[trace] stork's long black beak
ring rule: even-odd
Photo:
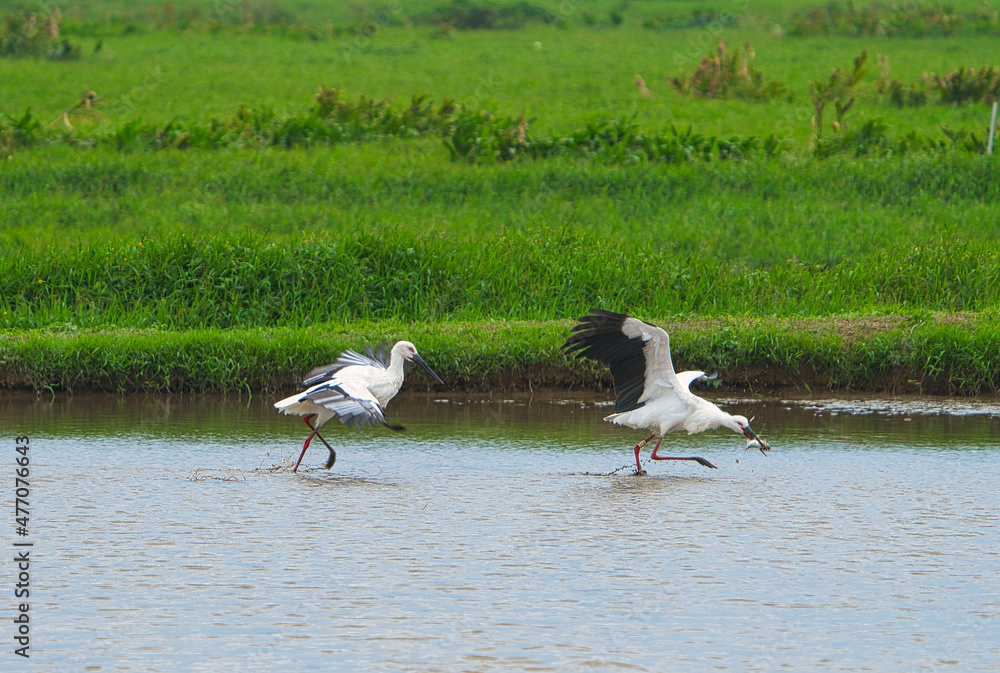
[[[414,353],[412,360],[420,366],[434,378],[439,384],[444,384],[443,380],[436,374],[422,358],[419,354]]]

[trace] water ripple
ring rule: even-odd
[[[633,434],[602,424],[594,404],[440,404],[428,399],[394,407],[409,431],[403,435],[331,431],[339,461],[332,472],[318,468],[326,453],[309,454],[299,475],[287,469],[302,439],[299,424],[279,423],[266,411],[212,400],[192,412],[183,401],[138,410],[115,403],[103,411],[47,408],[4,406],[3,425],[32,434],[37,563],[33,568],[33,671],[257,671],[290,670],[443,671],[609,670],[636,671],[685,670],[996,670],[1000,665],[996,635],[998,551],[998,451],[992,417],[939,413],[908,421],[900,414],[829,415],[835,405],[769,400],[752,407],[774,448],[769,456],[743,452],[741,441],[723,433],[670,437],[663,443],[711,457],[718,471],[685,464],[648,466],[650,476],[582,474],[609,471],[630,459]],[[153,418],[169,406],[171,422],[131,427],[118,414]],[[224,430],[240,417],[239,431]]]

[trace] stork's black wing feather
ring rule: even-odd
[[[307,387],[311,387],[328,380],[332,378],[339,370],[343,369],[346,365],[335,362],[336,363],[316,367],[308,372],[303,381],[303,385]]]
[[[576,353],[576,357],[590,358],[609,365],[616,392],[615,413],[630,411],[644,405],[638,401],[644,391],[647,365],[642,336],[630,338],[623,333],[623,325],[629,316],[600,309],[591,309],[590,314],[582,317],[572,329],[572,333],[562,348],[567,355]]]

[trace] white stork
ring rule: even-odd
[[[671,358],[668,335],[663,329],[625,315],[593,308],[589,315],[580,318],[563,347],[566,354],[575,353],[577,357],[587,357],[609,365],[616,391],[615,412],[603,419],[622,426],[653,431],[651,435],[635,446],[636,474],[643,474],[638,453],[653,437],[659,437],[651,457],[655,460],[691,460],[710,468],[716,468],[709,460],[698,457],[670,457],[658,455],[657,451],[665,433],[686,429],[688,435],[724,426],[748,438],[748,447],[760,448],[763,454],[771,448],[750,429],[748,419],[740,415],[730,415],[714,404],[691,393],[688,386],[696,379],[710,379],[701,371],[675,372]]]
[[[308,373],[303,383],[308,388],[304,391],[273,404],[281,413],[304,416],[304,421],[312,432],[307,438],[293,472],[297,470],[313,436],[319,437],[331,454],[324,468],[330,469],[336,460],[336,452],[319,433],[319,428],[333,417],[337,417],[343,424],[353,424],[358,428],[379,423],[395,431],[402,431],[402,427],[388,424],[384,417],[384,408],[400,389],[404,379],[404,363],[415,362],[428,372],[438,383],[443,383],[420,356],[413,344],[406,340],[395,343],[387,359],[381,347],[376,354],[369,347],[367,356],[348,350],[341,354],[333,364],[317,367]],[[315,425],[310,423],[310,418],[315,418]]]

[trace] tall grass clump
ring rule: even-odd
[[[763,74],[754,66],[755,53],[748,41],[740,49],[728,53],[724,42],[719,42],[715,52],[703,57],[691,75],[671,78],[671,83],[680,94],[703,98],[737,98],[763,100],[788,97],[789,93],[784,85],[775,81],[765,82]]]
[[[642,19],[642,26],[648,29],[661,31],[703,27],[712,25],[734,27],[741,25],[740,17],[727,10],[717,10],[713,8],[696,8],[687,13],[678,14],[672,13],[659,13]]]
[[[18,12],[7,14],[0,29],[0,57],[15,58],[38,57],[58,61],[79,59],[82,54],[82,48],[66,39],[60,37],[60,24],[63,14],[56,8],[39,18],[38,12]]]
[[[963,67],[940,76],[930,74],[940,94],[940,102],[946,104],[983,103],[992,103],[1000,98],[1000,68],[994,65],[988,65],[977,69],[973,67]]]
[[[938,93],[940,104],[960,106],[966,104],[984,103],[989,104],[1000,99],[1000,68],[994,65],[986,65],[979,68],[968,66],[940,75],[924,72],[920,82],[912,82],[906,87],[898,78],[888,81],[886,64],[878,85],[879,94],[888,92],[891,102],[900,108],[907,107],[920,107],[928,102],[928,93]],[[888,61],[879,54],[880,66]]]
[[[959,11],[949,4],[927,3],[907,3],[900,5],[876,3],[860,7],[849,1],[845,7],[837,2],[831,2],[827,4],[793,12],[787,34],[794,36],[828,36],[835,35],[855,37],[945,37],[975,34],[1000,35],[1000,21],[995,10],[985,3],[970,11]]]
[[[412,17],[413,23],[427,25],[440,25],[463,30],[512,30],[522,28],[531,23],[555,22],[559,16],[540,5],[522,0],[508,3],[486,2],[476,2],[472,0],[453,0],[449,3],[440,5],[427,11],[415,13]]]
[[[812,122],[814,137],[819,140],[824,135],[824,116],[828,105],[833,104],[836,118],[831,125],[834,132],[840,132],[844,127],[847,115],[856,100],[856,88],[866,73],[866,64],[869,52],[865,49],[853,61],[853,68],[849,70],[835,68],[828,79],[811,82],[809,86],[809,93],[815,112]]]

